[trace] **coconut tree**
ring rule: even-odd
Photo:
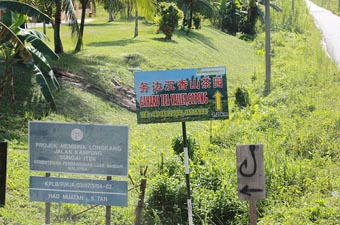
[[[149,19],[153,17],[156,10],[157,9],[156,0],[155,1],[145,0],[134,0],[135,18],[135,28],[134,37],[137,37],[138,35],[138,24],[139,12],[140,10],[145,17],[145,18]]]
[[[75,52],[79,52],[80,51],[83,44],[83,38],[85,23],[86,9],[87,5],[93,0],[81,0],[79,1],[82,7],[81,16],[81,20],[79,29],[79,33],[76,46],[75,48]]]
[[[6,86],[9,84],[11,92],[11,98],[14,102],[14,67],[22,64],[26,65],[27,69],[34,75],[45,99],[49,102],[52,109],[57,109],[48,83],[46,79],[47,76],[57,90],[59,87],[58,82],[49,64],[48,59],[56,60],[58,57],[54,52],[44,41],[48,37],[39,31],[20,28],[27,21],[27,16],[34,16],[42,21],[48,22],[51,20],[48,16],[37,9],[27,4],[14,1],[0,1],[0,7],[12,12],[11,19],[6,21],[6,23],[0,22],[0,51],[5,61],[4,66],[5,68],[0,80],[0,98],[2,97]]]
[[[79,27],[76,16],[74,8],[73,1],[71,0],[53,0],[49,1],[43,0],[26,0],[25,2],[45,13],[51,18],[54,18],[51,22],[54,30],[54,40],[55,52],[59,54],[64,52],[63,45],[60,36],[61,16],[64,12],[65,19],[68,23],[68,24],[71,29],[71,37],[77,37],[79,33]],[[45,23],[44,26],[44,33],[46,33],[45,28]]]
[[[64,12],[66,19],[68,23],[71,28],[71,33],[72,37],[77,37],[79,34],[79,28],[76,16],[74,9],[74,6],[72,0],[54,0],[56,10],[54,18],[54,38],[55,52],[58,53],[62,53],[64,52],[62,42],[60,36],[61,17],[61,13]]]

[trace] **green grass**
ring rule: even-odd
[[[161,34],[155,34],[156,27],[140,22],[140,36],[133,39],[133,22],[118,21],[106,24],[103,14],[85,27],[84,50],[76,54],[72,51],[74,47],[67,27],[62,27],[65,52],[54,66],[66,71],[74,73],[109,91],[113,79],[133,85],[133,75],[127,68],[140,67],[144,70],[170,69],[213,66],[226,66],[229,92],[230,119],[225,121],[213,121],[211,129],[209,122],[187,122],[187,130],[197,141],[200,147],[198,153],[203,164],[191,164],[195,216],[204,214],[200,224],[210,224],[211,210],[216,206],[231,205],[231,209],[240,209],[238,216],[233,220],[234,224],[244,224],[248,213],[246,203],[238,201],[236,191],[237,185],[235,159],[235,148],[236,144],[264,143],[267,200],[258,202],[259,224],[339,224],[339,198],[333,197],[331,193],[340,190],[339,153],[339,140],[340,116],[339,111],[340,73],[333,62],[327,57],[320,45],[321,36],[304,6],[304,0],[298,0],[296,4],[298,19],[291,16],[289,4],[285,2],[281,4],[285,11],[281,14],[273,13],[272,54],[272,92],[267,96],[263,97],[264,79],[264,34],[259,35],[253,43],[245,42],[206,26],[201,30],[191,32],[188,36],[178,31],[171,42],[164,42]],[[9,141],[7,202],[5,208],[0,209],[0,224],[42,224],[44,220],[44,203],[29,202],[28,191],[28,176],[37,174],[28,171],[27,124],[29,120],[61,121],[121,125],[128,125],[130,130],[129,165],[135,183],[139,181],[139,165],[149,165],[147,193],[148,197],[160,173],[161,157],[170,166],[179,168],[176,174],[184,182],[183,166],[178,163],[171,147],[172,138],[181,135],[181,123],[169,123],[141,125],[136,124],[136,115],[70,84],[62,82],[62,89],[54,94],[59,110],[55,113],[49,112],[45,103],[28,75],[18,73],[16,85],[17,100],[14,107],[2,100],[0,110],[0,139]],[[105,224],[105,207],[99,207],[81,214],[75,218],[71,216],[88,209],[87,205],[52,204],[52,224]],[[113,207],[113,217],[117,224],[131,224],[134,218],[134,212],[137,200],[137,191],[131,191],[129,195],[129,206],[125,208]],[[242,110],[234,107],[234,92],[239,85],[249,91],[251,106]],[[223,186],[216,191],[209,190],[209,185],[219,180]],[[131,62],[125,58],[129,55],[135,56]],[[52,38],[52,30],[48,28],[48,35]]]
[[[84,45],[83,50],[77,54],[73,53],[74,44],[71,40],[68,27],[62,26],[62,36],[65,52],[53,66],[62,70],[79,75],[109,92],[112,87],[111,81],[115,79],[133,86],[133,73],[127,70],[131,67],[140,67],[144,70],[190,68],[212,66],[226,66],[230,93],[231,97],[234,88],[249,83],[254,72],[262,61],[262,57],[257,55],[252,45],[207,26],[200,30],[193,31],[188,35],[178,30],[174,36],[172,41],[168,42],[163,41],[163,35],[155,33],[156,27],[152,25],[140,22],[139,37],[133,38],[134,23],[121,21],[106,23],[104,17],[100,17],[87,24],[85,28]],[[44,220],[44,203],[29,202],[28,189],[28,176],[37,174],[28,172],[27,126],[28,121],[40,119],[48,121],[60,121],[90,123],[100,123],[118,125],[128,125],[130,132],[130,169],[135,181],[139,183],[139,165],[149,165],[147,176],[151,178],[157,174],[158,166],[162,155],[171,156],[171,139],[181,134],[181,123],[172,123],[137,125],[135,114],[66,83],[62,83],[62,89],[54,94],[58,109],[58,113],[50,113],[37,89],[31,89],[36,82],[19,70],[16,77],[16,101],[14,106],[3,100],[1,104],[1,139],[9,142],[7,203],[5,208],[0,209],[0,215],[3,224],[41,224]],[[71,223],[73,215],[85,210],[88,206],[64,204],[52,204],[52,224],[67,224]],[[77,224],[104,224],[105,214],[104,206],[83,214],[75,220]],[[201,138],[206,142],[209,138],[209,122],[190,122],[187,126],[187,132]],[[118,208],[114,207],[113,211],[118,213],[130,222],[134,219],[134,209],[137,202],[137,191],[131,191],[129,201],[129,208]],[[47,28],[47,34],[52,40],[52,28]],[[131,61],[127,60],[126,56],[135,56]]]
[[[312,2],[331,11],[335,14],[340,15],[340,8],[339,4],[340,4],[338,0],[312,0]]]

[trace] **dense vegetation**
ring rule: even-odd
[[[340,4],[339,0],[313,0],[312,2],[331,11],[335,14],[340,15]]]
[[[231,119],[225,121],[203,122],[191,122],[187,124],[190,135],[192,193],[195,224],[246,224],[248,220],[247,202],[238,201],[235,156],[236,144],[262,143],[265,149],[266,199],[258,202],[259,224],[338,224],[340,219],[340,209],[338,193],[340,186],[339,156],[340,118],[338,93],[340,88],[340,72],[324,52],[320,44],[321,36],[308,13],[303,0],[295,0],[295,11],[292,15],[290,1],[276,1],[283,12],[272,12],[272,88],[269,95],[264,96],[264,35],[261,31],[253,42],[244,42],[234,36],[227,35],[202,22],[202,30],[189,32],[176,31],[171,41],[165,42],[162,37],[156,34],[157,27],[146,23],[141,24],[138,38],[132,39],[134,23],[119,21],[106,24],[106,14],[98,9],[97,17],[85,27],[83,51],[73,54],[74,43],[69,40],[69,30],[62,26],[62,37],[66,53],[60,55],[60,59],[51,66],[56,69],[73,73],[84,78],[88,84],[95,85],[109,92],[116,83],[133,84],[133,75],[128,69],[136,66],[146,70],[185,68],[226,65],[228,72],[228,86]],[[42,224],[44,220],[44,203],[29,202],[28,189],[28,177],[33,174],[28,172],[27,123],[31,120],[60,121],[128,125],[130,130],[130,173],[136,186],[140,182],[140,166],[149,166],[146,176],[148,180],[145,216],[146,224],[186,224],[185,189],[184,171],[181,153],[178,149],[181,144],[181,125],[175,123],[136,125],[136,115],[124,109],[65,81],[61,81],[62,89],[54,94],[58,112],[50,112],[48,105],[34,84],[34,79],[17,67],[15,90],[16,102],[12,104],[6,100],[7,92],[0,104],[0,140],[9,142],[7,193],[6,207],[0,209],[0,224]],[[52,224],[105,224],[105,208],[100,206],[86,212],[89,205],[52,204]],[[129,195],[129,208],[113,208],[113,219],[116,224],[129,224],[133,222],[138,193],[133,189]],[[234,103],[240,90],[247,95],[247,104]],[[51,38],[54,32],[49,28],[46,34]],[[130,181],[130,188],[135,187]]]

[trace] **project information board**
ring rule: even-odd
[[[31,171],[36,171],[66,173],[87,174],[114,176],[127,176],[128,172],[128,127],[124,126],[99,125],[85,124],[59,123],[45,122],[29,122],[29,166]]]
[[[201,68],[174,70],[139,72],[134,73],[136,96],[137,120],[139,124],[148,123],[173,122],[178,122],[204,120],[220,120],[229,118],[227,88],[226,67],[210,67],[206,68]]]

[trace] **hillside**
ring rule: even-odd
[[[195,157],[191,163],[192,190],[195,224],[246,224],[248,220],[247,202],[237,200],[237,189],[235,149],[237,144],[263,143],[265,152],[266,200],[258,202],[259,224],[337,224],[340,219],[338,191],[340,187],[339,173],[339,138],[340,120],[338,95],[339,91],[340,72],[323,51],[320,44],[321,36],[304,6],[304,0],[299,0],[296,5],[298,20],[289,20],[289,5],[281,4],[285,11],[281,14],[273,14],[272,55],[272,92],[267,96],[263,96],[264,80],[264,35],[260,34],[253,42],[245,42],[236,37],[227,35],[207,25],[200,30],[194,30],[188,35],[177,31],[171,43],[162,40],[163,34],[155,34],[156,26],[140,22],[140,35],[132,39],[134,23],[119,21],[106,24],[105,17],[100,15],[86,25],[83,50],[75,55],[72,51],[73,46],[67,27],[63,27],[63,43],[67,52],[52,66],[58,70],[71,73],[81,77],[89,84],[94,85],[109,93],[117,83],[133,85],[133,74],[129,69],[138,67],[146,71],[151,70],[221,66],[227,67],[229,101],[231,118],[227,121],[201,122],[188,122],[187,128],[191,138],[195,143]],[[30,175],[45,175],[28,172],[27,122],[33,120],[121,125],[129,125],[129,170],[136,185],[140,182],[140,166],[148,166],[146,224],[185,224],[185,207],[184,172],[182,161],[172,150],[172,141],[181,136],[181,124],[175,123],[137,125],[134,113],[94,94],[90,93],[67,81],[61,81],[62,89],[54,93],[59,111],[51,113],[30,78],[18,71],[16,78],[16,101],[14,107],[4,100],[0,104],[0,140],[9,141],[6,207],[0,209],[0,224],[42,224],[44,220],[44,203],[29,202],[28,189],[28,179]],[[52,224],[105,224],[105,208],[100,206],[86,212],[89,205],[52,204]],[[125,208],[112,207],[114,224],[132,224],[138,195],[135,189],[129,192],[129,206]],[[249,93],[250,105],[242,110],[234,105],[235,90],[240,86]],[[175,220],[167,223],[162,220],[168,218]],[[47,34],[52,38],[52,31],[50,27]],[[157,205],[157,200],[163,202],[162,206]],[[129,187],[134,188],[133,184],[129,181]]]

